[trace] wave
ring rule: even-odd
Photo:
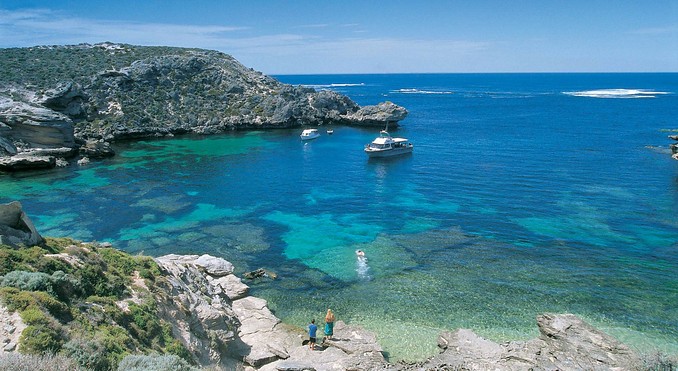
[[[391,93],[412,94],[452,94],[455,92],[449,91],[434,91],[430,90],[410,89],[397,89],[399,90],[395,90],[391,91]]]
[[[590,90],[570,92],[563,92],[563,94],[579,97],[606,98],[654,98],[658,95],[671,94],[668,92],[657,91],[645,89],[599,89],[597,90]]]
[[[365,84],[363,83],[333,83],[329,84],[313,84],[303,85],[301,86],[319,89],[320,88],[329,88],[344,87],[348,87],[365,86]]]

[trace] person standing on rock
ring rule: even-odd
[[[335,316],[331,309],[328,309],[325,318],[325,326],[324,331],[325,337],[323,338],[323,342],[327,339],[332,339],[333,333],[333,329],[335,320]]]
[[[309,326],[308,325],[309,331],[309,349],[314,350],[316,342],[317,325],[316,327],[315,322],[313,318],[312,320]]]

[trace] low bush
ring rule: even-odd
[[[19,352],[26,354],[37,354],[35,355],[51,353],[52,354],[59,352],[63,344],[63,340],[58,331],[47,326],[39,325],[30,325],[23,330],[19,340]]]
[[[5,275],[0,283],[1,286],[6,287],[13,287],[27,291],[44,291],[56,295],[53,290],[51,276],[48,274],[40,272],[12,271]]]
[[[24,323],[28,325],[45,326],[49,326],[50,322],[49,318],[45,315],[43,311],[37,308],[33,307],[29,307],[20,313],[20,316]]]
[[[16,353],[5,353],[0,356],[0,370],[25,371],[76,371],[80,370],[79,366],[71,359],[61,355],[46,354],[42,355],[31,355]]]
[[[68,357],[72,359],[85,369],[95,371],[104,371],[112,369],[111,360],[107,356],[106,348],[98,341],[89,339],[79,339],[73,339],[64,344],[63,351]]]
[[[186,361],[175,355],[129,355],[120,362],[118,366],[118,371],[195,371],[197,369],[190,366]]]

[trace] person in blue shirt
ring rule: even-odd
[[[316,320],[312,319],[311,324],[308,326],[309,330],[309,349],[314,350],[316,342],[317,325],[316,327],[315,322],[315,321]]]

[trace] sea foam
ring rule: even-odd
[[[570,92],[563,92],[563,94],[580,97],[605,98],[654,98],[658,95],[670,94],[667,92],[658,91],[643,89],[599,89],[597,90],[590,90]]]
[[[451,91],[441,91],[425,90],[406,88],[404,89],[400,89],[391,91],[391,93],[412,94],[453,94],[453,92]]]
[[[327,88],[348,87],[354,87],[365,86],[365,84],[363,83],[333,83],[329,84],[311,84],[303,85],[301,86],[308,87],[318,89]]]

